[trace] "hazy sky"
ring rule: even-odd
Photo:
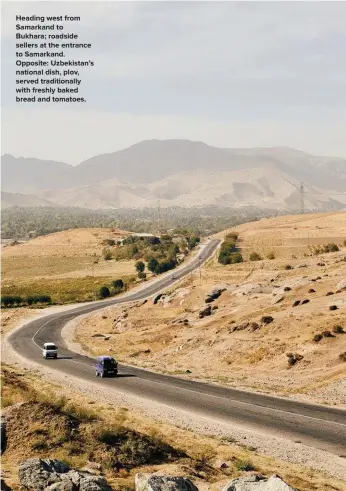
[[[346,157],[346,2],[74,2],[12,2],[3,2],[2,59],[2,152],[20,156],[60,160],[74,164],[99,153],[111,152],[145,139],[183,138],[203,141],[211,145],[226,147],[289,146],[317,154]],[[23,106],[15,103],[15,14],[28,15],[79,15],[83,21],[74,29],[80,36],[80,41],[94,43],[91,52],[82,52],[81,59],[94,59],[95,67],[83,71],[81,92],[88,100],[87,104]],[[66,27],[66,32],[73,32],[71,25]]]

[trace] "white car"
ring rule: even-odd
[[[45,343],[43,349],[42,354],[43,358],[47,359],[48,358],[52,358],[57,359],[57,346],[53,343]]]

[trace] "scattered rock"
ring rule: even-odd
[[[286,491],[298,491],[289,485],[278,476],[274,475],[267,479],[260,475],[247,475],[242,477],[231,480],[223,489],[222,491]]]
[[[337,357],[343,362],[346,362],[346,352],[344,352],[342,353]]]
[[[315,290],[312,288],[311,287],[308,291],[308,293],[314,293],[317,291]]]
[[[330,291],[326,293],[326,296],[329,296],[334,295],[334,292]]]
[[[241,331],[247,329],[252,330],[250,331],[255,331],[259,329],[260,329],[260,325],[258,323],[254,322],[248,322],[248,321],[238,325],[232,326],[229,328],[229,332]]]
[[[285,288],[284,286],[284,292],[288,292],[291,291],[291,287],[286,286]]]
[[[323,337],[333,337],[332,333],[328,330],[326,330],[322,332]]]
[[[215,300],[220,297],[224,290],[225,292],[226,288],[214,288],[211,292],[207,294],[205,301],[205,303],[209,303]]]
[[[298,267],[296,268],[307,268],[307,264],[300,264],[296,266]]]
[[[296,364],[296,363],[304,358],[303,355],[301,355],[297,353],[287,353],[286,355],[288,358],[288,362],[290,366],[292,366]]]
[[[330,307],[329,305],[329,310],[332,311],[334,311],[338,309],[339,308],[335,305],[331,305]]]
[[[346,289],[346,279],[341,280],[336,286],[336,289],[341,291],[342,290]]]
[[[313,340],[314,342],[318,342],[323,338],[322,334],[317,334],[315,335],[314,336]]]
[[[333,333],[338,334],[344,334],[345,332],[342,326],[341,325],[337,325],[333,327]]]
[[[159,294],[154,298],[153,303],[155,306],[157,303],[161,298],[161,297],[165,294],[161,293]]]
[[[325,263],[321,262],[317,263],[317,266],[321,266],[321,267],[325,266]]]
[[[273,305],[279,303],[285,299],[284,295],[279,295],[277,296],[273,296],[272,301],[271,299],[271,304]]]
[[[19,467],[19,477],[22,490],[30,491],[97,491],[112,491],[104,477],[90,475],[89,473],[76,471],[63,462],[55,459],[49,459],[31,458],[21,463]]]
[[[264,316],[261,318],[261,322],[264,324],[269,324],[273,322],[274,320],[275,319],[271,316]]]
[[[103,314],[102,319],[107,319],[108,317],[104,315]]]
[[[301,301],[301,305],[309,303],[311,301],[309,299],[305,299]]]
[[[6,449],[7,440],[6,435],[6,420],[3,418],[1,418],[1,449],[0,454],[1,456]],[[1,488],[2,490],[2,487]]]
[[[198,491],[198,489],[193,482],[186,478],[182,477],[168,476],[137,473],[135,477],[135,487],[136,491]]]
[[[211,306],[209,305],[203,309],[199,312],[199,318],[204,318],[206,316],[210,316],[212,312]]]
[[[301,300],[300,302],[300,300],[297,300],[293,302],[292,307],[296,307],[296,306],[300,305]]]
[[[12,488],[11,488],[7,485],[3,479],[1,479],[0,482],[0,487],[1,491],[12,491]]]

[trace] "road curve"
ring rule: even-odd
[[[199,255],[188,264],[177,270],[172,274],[164,277],[158,281],[149,283],[146,288],[115,299],[85,304],[63,312],[52,314],[30,322],[10,335],[8,339],[14,350],[24,357],[43,366],[54,364],[54,368],[60,371],[104,386],[106,390],[119,390],[182,410],[194,413],[203,417],[229,424],[233,424],[295,441],[340,455],[346,456],[346,411],[339,409],[311,404],[213,385],[160,374],[124,365],[119,365],[119,377],[107,379],[95,378],[94,359],[69,351],[61,336],[61,331],[64,325],[76,317],[108,306],[147,298],[170,286],[176,281],[196,269],[214,253],[219,244],[218,240],[211,240]],[[55,342],[59,347],[59,360],[43,360],[40,349],[46,341]]]

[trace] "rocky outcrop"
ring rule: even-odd
[[[183,477],[169,476],[164,476],[140,473],[135,475],[135,485],[136,491],[198,491],[198,488],[188,479]]]
[[[212,310],[211,305],[209,305],[203,309],[199,311],[199,318],[203,318],[212,314]]]
[[[210,292],[207,295],[205,299],[205,303],[210,303],[220,297],[221,295],[226,289],[225,287],[221,287],[219,288],[215,288]]]
[[[278,476],[274,475],[267,479],[262,476],[258,475],[250,475],[231,480],[221,491],[299,491],[289,485]]]
[[[3,418],[1,418],[1,449],[0,454],[2,455],[6,448],[7,441],[6,434],[6,420]]]
[[[55,459],[47,459],[31,458],[21,463],[19,469],[19,476],[21,489],[28,491],[112,491],[104,477],[92,475],[86,472],[80,472],[73,469],[63,462]]]
[[[339,291],[345,290],[346,288],[346,279],[341,280],[336,286],[336,289]]]

